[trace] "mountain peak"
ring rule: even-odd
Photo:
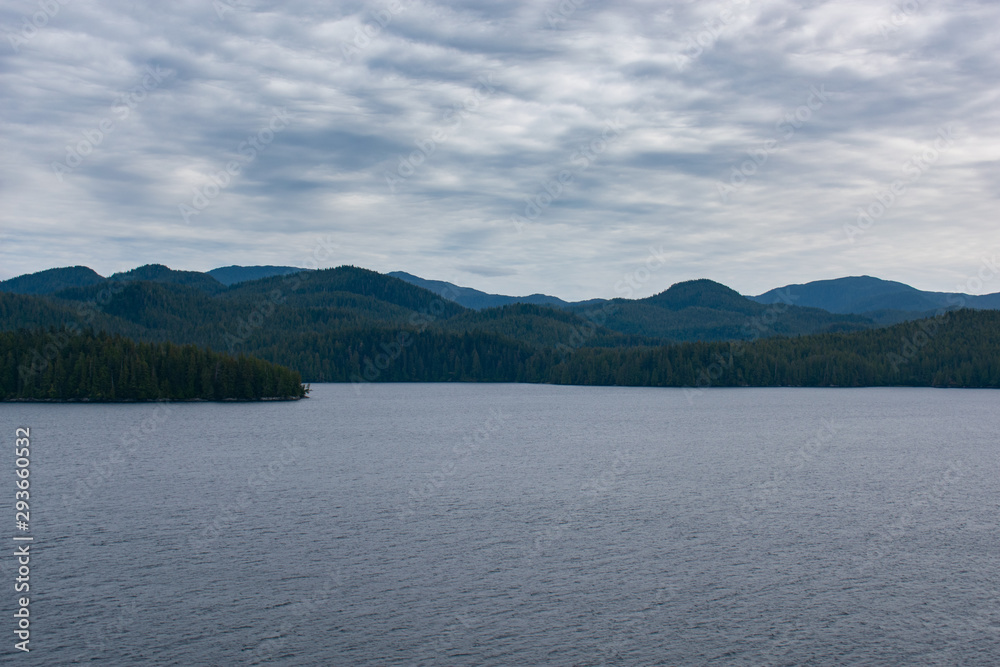
[[[110,280],[127,281],[144,281],[180,284],[200,289],[210,294],[215,294],[225,289],[224,285],[206,273],[191,271],[174,270],[162,264],[147,264],[128,271],[116,273],[109,277]]]
[[[747,299],[731,288],[715,281],[708,279],[697,279],[676,283],[666,290],[653,296],[640,300],[662,307],[675,310],[691,307],[720,308],[730,310],[747,311],[752,310],[752,305]]]
[[[882,310],[931,311],[943,305],[942,299],[902,283],[885,280],[866,275],[861,275],[790,285],[750,298],[760,303],[769,304],[791,298],[796,305],[820,308],[835,313],[862,313]]]
[[[87,266],[78,266],[54,268],[30,274],[26,274],[0,282],[0,292],[5,292],[23,294],[50,294],[67,288],[82,287],[104,282],[104,278]]]
[[[228,286],[233,284],[305,271],[310,270],[296,267],[265,265],[245,266],[232,265],[213,269],[206,273],[223,284]]]

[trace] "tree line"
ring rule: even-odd
[[[432,328],[421,331],[407,328],[359,329],[301,335],[259,335],[249,341],[257,356],[299,370],[310,382],[447,381],[530,382],[558,384],[695,387],[720,386],[895,386],[1000,387],[1000,311],[961,310],[880,329],[739,341],[690,342],[658,346],[608,347],[533,346],[490,332],[454,332]]]
[[[65,330],[23,330],[0,332],[0,400],[49,400],[138,401],[161,400],[229,400],[298,399],[307,395],[299,373],[266,361],[246,356],[233,357],[190,345],[136,342],[119,335],[88,332],[78,333]]]

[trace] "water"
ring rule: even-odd
[[[192,665],[417,665],[888,664],[994,665],[1000,662],[1000,556],[998,552],[1000,393],[994,391],[913,389],[715,389],[695,394],[686,390],[512,385],[314,385],[312,399],[293,404],[0,405],[0,430],[13,446],[15,424],[32,428],[31,654],[17,656],[23,664]],[[4,582],[3,609],[3,659],[12,658],[14,595]],[[2,579],[13,582],[13,541],[2,552]]]

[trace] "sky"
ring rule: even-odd
[[[86,265],[105,275],[152,262],[199,272],[226,265],[360,266],[382,272],[398,270],[501,294],[548,293],[570,300],[620,296],[624,279],[634,297],[655,294],[680,281],[707,277],[750,295],[791,283],[867,274],[935,291],[1000,292],[1000,274],[976,281],[1000,250],[997,220],[1000,167],[1000,3],[973,0],[837,1],[749,0],[599,3],[585,0],[492,3],[377,0],[368,3],[247,0],[147,3],[110,0],[0,0],[0,279],[59,266]]]

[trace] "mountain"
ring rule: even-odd
[[[606,315],[602,325],[623,334],[639,335],[674,342],[687,341],[742,340],[781,335],[787,336],[838,331],[854,331],[870,328],[876,324],[865,316],[834,314],[818,309],[785,304],[765,305],[751,300],[725,286],[710,280],[694,280],[678,283],[656,295],[639,300],[613,299],[596,310]],[[583,314],[594,307],[570,306],[571,313]]]
[[[86,266],[73,266],[75,267],[54,268],[31,274],[27,274],[0,282],[0,292],[23,294],[50,294],[66,288],[87,286],[105,282],[104,278]]]
[[[797,305],[824,309],[832,313],[875,314],[879,320],[906,312],[910,317],[925,316],[943,308],[966,307],[980,309],[1000,309],[1000,293],[984,295],[922,291],[902,283],[884,280],[869,276],[856,276],[786,286],[749,298],[760,303],[770,304],[787,298]]]
[[[210,270],[206,273],[224,285],[229,286],[237,283],[300,272],[309,270],[295,267],[266,265],[262,266],[245,266],[231,265]]]
[[[680,311],[690,308],[700,308],[736,312],[743,314],[754,314],[761,311],[758,307],[734,290],[724,285],[708,279],[699,279],[677,283],[660,293],[637,301],[672,311]]]
[[[389,319],[395,321],[400,313],[424,313],[434,318],[453,316],[464,311],[463,307],[432,292],[393,277],[363,268],[346,265],[337,268],[271,277],[232,286],[226,295],[231,298],[266,298],[275,290],[282,291],[282,304],[299,308],[351,308],[370,309],[370,314],[377,319]]]
[[[495,334],[534,346],[603,347],[654,345],[675,341],[739,339],[861,329],[873,326],[871,319],[781,304],[777,307],[756,303],[725,286],[709,280],[685,281],[647,299],[559,303],[563,306],[514,303],[477,310],[464,307],[448,298],[449,284],[438,285],[444,296],[395,277],[352,266],[280,275],[237,283],[227,288],[206,273],[173,270],[161,265],[149,265],[112,276],[112,290],[104,283],[60,290],[43,303],[11,302],[5,306],[13,322],[49,326],[75,309],[87,312],[86,325],[147,340],[192,343],[220,348],[237,339],[243,342],[256,333],[277,346],[279,340],[305,334],[390,327],[433,327],[458,334]]]
[[[111,281],[142,281],[183,285],[197,288],[209,294],[216,294],[225,290],[225,286],[210,275],[200,272],[174,270],[159,264],[148,264],[129,271],[114,274],[107,279]]]
[[[519,297],[491,294],[471,288],[458,286],[448,282],[424,279],[405,272],[398,271],[386,274],[428,290],[468,308],[475,310],[498,307],[519,303],[539,305],[547,305],[560,308],[567,307],[569,303],[556,297],[542,294],[534,294],[527,296]]]
[[[95,284],[67,288],[45,295],[0,293],[0,330],[34,329],[17,356],[31,358],[33,366],[54,371],[62,350],[80,337],[106,333],[123,335],[140,342],[185,344],[248,355],[298,371],[308,381],[485,381],[684,386],[704,384],[703,371],[713,384],[797,385],[936,384],[951,386],[996,386],[998,312],[961,310],[956,315],[880,328],[868,317],[776,302],[761,304],[711,280],[685,281],[651,297],[555,306],[519,303],[474,310],[399,278],[352,266],[277,275],[225,286],[207,274],[147,265]],[[9,376],[14,363],[8,354],[7,377],[19,393],[29,379]],[[50,327],[65,327],[56,334],[38,331]],[[193,374],[184,375],[188,393]],[[105,380],[94,378],[96,392]],[[743,356],[733,362],[735,348]]]

